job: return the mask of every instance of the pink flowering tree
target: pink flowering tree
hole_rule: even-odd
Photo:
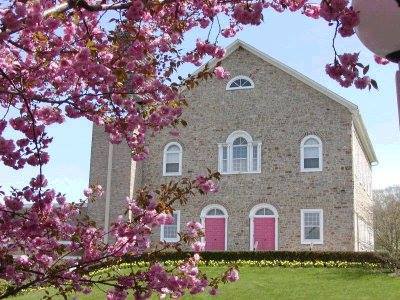
[[[95,226],[91,220],[80,215],[80,203],[74,203],[50,187],[41,169],[50,159],[48,149],[53,139],[47,133],[49,127],[63,124],[66,119],[85,118],[104,129],[112,144],[125,143],[130,147],[133,161],[145,159],[149,155],[145,137],[166,128],[175,131],[186,124],[180,117],[187,101],[179,91],[194,88],[199,80],[214,76],[222,79],[229,76],[229,72],[218,65],[213,69],[205,68],[196,75],[174,81],[178,68],[185,63],[200,66],[207,57],[223,58],[224,50],[216,44],[219,37],[232,37],[246,25],[260,25],[263,10],[302,12],[306,17],[323,19],[336,28],[333,40],[334,60],[326,65],[328,75],[345,87],[355,86],[360,89],[376,87],[376,82],[367,76],[368,68],[359,62],[357,53],[337,54],[335,43],[338,36],[347,37],[353,35],[359,17],[347,0],[324,0],[319,4],[312,4],[305,0],[234,0],[230,1],[208,0],[161,1],[155,0],[4,0],[0,5],[0,160],[6,166],[17,170],[29,166],[37,167],[38,173],[22,190],[0,191],[0,275],[9,285],[0,298],[11,296],[26,288],[51,285],[62,295],[74,292],[90,293],[92,287],[98,284],[108,286],[107,299],[125,299],[129,292],[139,299],[149,298],[153,293],[178,297],[188,292],[193,294],[205,291],[215,294],[219,283],[238,280],[238,271],[232,267],[216,278],[209,279],[196,268],[200,256],[196,254],[171,271],[157,261],[157,254],[169,248],[179,249],[187,243],[197,254],[205,246],[198,240],[203,234],[200,224],[190,221],[177,244],[150,245],[150,234],[161,225],[171,222],[171,213],[175,203],[185,204],[194,194],[216,192],[219,174],[210,171],[207,175],[162,186],[157,191],[139,190],[134,199],[127,199],[125,216],[115,220],[108,233]],[[91,276],[90,270],[121,261],[125,255],[153,257],[153,262],[149,268],[122,275],[114,274],[102,279]],[[198,41],[186,52],[182,46],[184,34],[199,28],[218,33],[216,37]],[[95,185],[83,191],[87,201],[95,201],[102,192],[102,187]],[[103,243],[105,233],[113,236],[108,244]],[[386,60],[376,57],[377,63],[386,64]]]

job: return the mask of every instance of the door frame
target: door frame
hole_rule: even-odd
[[[266,203],[262,203],[262,204],[255,205],[250,211],[249,215],[250,225],[250,236],[249,247],[250,251],[255,251],[253,247],[254,243],[254,218],[274,218],[275,220],[275,251],[279,250],[278,249],[278,220],[279,216],[277,211],[275,207],[271,205]],[[273,215],[264,215],[258,216],[255,215],[257,211],[262,208],[266,208],[270,210],[275,214]]]
[[[202,210],[200,215],[201,223],[205,231],[205,219],[208,218],[224,218],[225,227],[225,231],[224,236],[225,236],[224,247],[224,251],[227,251],[227,247],[228,227],[228,215],[227,211],[222,205],[216,204],[212,204],[205,206]],[[225,214],[223,215],[211,216],[207,216],[207,214],[210,210],[215,208],[219,209]],[[201,242],[205,243],[205,236],[201,238]]]

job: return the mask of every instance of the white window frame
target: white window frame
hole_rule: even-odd
[[[323,209],[301,209],[301,244],[307,245],[314,244],[323,244],[323,234],[324,226],[323,219]],[[304,222],[304,217],[305,213],[319,213],[319,220],[320,234],[320,238],[318,239],[305,239]]]
[[[205,206],[202,210],[200,216],[201,223],[204,230],[205,230],[205,219],[208,218],[225,218],[225,247],[224,251],[227,251],[228,239],[228,213],[226,209],[222,205],[216,204],[212,204]],[[220,210],[225,214],[221,215],[207,215],[208,212],[213,209],[218,209]],[[204,235],[201,239],[201,243],[205,243],[205,236]]]
[[[253,141],[251,135],[244,131],[239,130],[234,132],[229,135],[225,143],[218,143],[218,171],[222,174],[232,174],[255,173],[261,173],[261,158],[262,160],[261,149],[262,143],[259,141]],[[233,143],[239,136],[247,140],[247,171],[233,171]],[[258,157],[257,164],[257,169],[253,171],[253,148],[257,146],[257,153]],[[227,169],[225,172],[223,169],[223,148],[227,146]]]
[[[177,142],[170,142],[164,147],[163,156],[163,176],[181,176],[182,174],[182,146]],[[179,168],[178,172],[166,172],[167,157],[167,153],[178,153],[179,155]],[[168,148],[173,145],[178,146],[180,150],[175,152],[167,151]]]
[[[240,75],[233,78],[228,82],[226,86],[226,90],[237,90],[248,89],[252,89],[254,88],[254,84],[253,80],[249,77],[242,75]],[[243,87],[233,87],[229,86],[235,81],[239,79],[243,79],[246,80],[250,82],[251,86]]]
[[[177,234],[176,238],[165,238],[164,235],[164,229],[165,225],[164,224],[160,226],[160,241],[165,242],[172,243],[177,242],[181,239],[180,238],[178,234],[179,232],[180,234],[180,210],[175,210],[172,212],[177,214]]]
[[[314,135],[308,135],[302,139],[300,147],[300,156],[301,160],[300,165],[301,172],[317,172],[322,171],[323,167],[323,147],[321,139],[318,136]],[[315,139],[318,141],[319,145],[318,144],[319,152],[319,167],[317,168],[305,168],[304,165],[304,148],[309,147],[316,147],[315,145],[311,146],[309,146],[305,145],[305,143],[308,139],[312,139],[311,138]]]
[[[278,249],[278,233],[279,235],[278,227],[278,223],[279,215],[277,209],[273,206],[269,204],[265,203],[260,204],[256,205],[250,210],[249,216],[250,222],[250,242],[249,247],[250,251],[255,251],[254,246],[254,218],[274,218],[275,220],[275,251],[279,250]],[[257,211],[262,208],[266,208],[270,210],[275,214],[272,215],[256,215]]]

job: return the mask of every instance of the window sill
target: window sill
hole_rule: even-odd
[[[322,169],[301,169],[300,172],[303,173],[318,172],[322,172]]]
[[[164,172],[163,177],[173,177],[176,176],[174,177],[181,176],[183,175],[180,173],[165,173]]]
[[[179,238],[177,239],[160,239],[161,242],[171,243],[175,243],[179,242]]]
[[[249,87],[240,87],[226,88],[226,91],[230,91],[245,90],[252,89],[255,87],[253,86]]]
[[[319,240],[305,240],[301,241],[301,244],[304,245],[322,245],[323,243],[323,241]]]
[[[259,174],[262,172],[260,171],[253,171],[249,172],[220,172],[221,175],[233,175],[248,174]]]

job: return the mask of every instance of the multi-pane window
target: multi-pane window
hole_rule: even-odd
[[[160,239],[162,241],[171,242],[175,242],[179,241],[179,235],[178,235],[180,228],[180,211],[175,211],[171,214],[173,215],[173,222],[170,224],[165,224],[161,226],[161,230]]]
[[[314,171],[322,171],[322,143],[320,139],[315,136],[308,136],[303,139],[301,146],[301,171],[305,172]]]
[[[249,89],[254,88],[254,84],[252,80],[248,77],[244,76],[239,76],[235,77],[229,81],[226,87],[226,90],[230,90]]]
[[[182,154],[182,150],[181,146],[177,143],[170,143],[165,146],[164,152],[163,173],[164,176],[170,176],[181,175]]]
[[[320,209],[301,209],[301,244],[323,244],[323,211]]]
[[[238,137],[233,143],[233,171],[236,172],[246,172],[248,169],[248,165],[247,157],[248,159],[247,150],[248,150],[247,143],[248,145],[247,140],[242,137]]]
[[[255,214],[257,216],[265,216],[274,215],[274,212],[271,210],[267,208],[260,208],[262,209],[257,210]]]
[[[223,146],[222,149],[222,164],[221,169],[222,173],[227,173],[228,169],[228,148],[227,146]]]
[[[252,164],[252,170],[257,170],[258,168],[258,147],[253,147]]]
[[[219,150],[219,172],[227,174],[238,173],[259,173],[261,168],[261,143],[253,141],[250,135],[243,131],[238,131],[231,134],[227,139],[226,143],[218,144]]]
[[[217,208],[213,208],[211,209],[207,212],[207,216],[217,216],[224,215],[224,213],[221,209]]]

